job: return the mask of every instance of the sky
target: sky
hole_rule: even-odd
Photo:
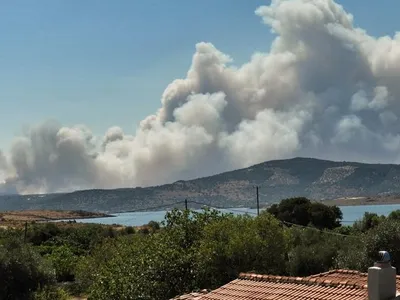
[[[248,166],[268,160],[304,156],[366,162],[400,163],[400,38],[399,1],[331,0],[170,0],[118,0],[62,0],[7,0],[2,2],[0,15],[0,192],[41,193],[89,188],[109,188],[152,185],[209,175]]]
[[[48,119],[55,119],[65,125],[84,124],[97,134],[103,134],[110,126],[117,125],[129,132],[133,132],[140,121],[158,109],[163,91],[173,79],[185,77],[197,42],[210,42],[233,58],[234,64],[240,65],[248,60],[255,51],[268,51],[273,36],[254,13],[255,9],[271,2],[263,0],[190,0],[161,1],[157,0],[121,0],[117,1],[99,0],[42,0],[33,2],[26,0],[7,0],[2,2],[0,13],[0,96],[2,105],[0,117],[0,148],[7,150],[13,139],[30,126]],[[400,8],[400,2],[392,0],[374,1],[352,0],[338,2],[354,15],[356,24],[374,35],[392,35],[400,26],[397,12]]]
[[[257,49],[267,49],[271,39],[259,19],[254,17],[254,10],[265,1],[187,1],[183,0],[167,1],[152,0],[140,1],[122,0],[118,1],[98,0],[81,1],[77,0],[57,1],[17,1],[3,2],[0,12],[0,97],[4,104],[0,121],[1,128],[8,128],[0,133],[0,147],[8,147],[13,137],[27,126],[51,118],[67,125],[84,123],[97,133],[102,134],[111,126],[116,124],[131,132],[140,121],[159,107],[162,92],[174,78],[184,77],[189,67],[196,43],[202,41],[214,42],[235,56],[239,62],[243,62]]]

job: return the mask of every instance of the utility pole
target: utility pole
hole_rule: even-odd
[[[186,198],[185,201],[185,210],[188,210],[188,202]]]
[[[256,186],[256,191],[257,205],[257,216],[259,216],[259,188],[260,187]]]
[[[24,243],[26,243],[27,235],[27,220],[25,223],[24,238]]]

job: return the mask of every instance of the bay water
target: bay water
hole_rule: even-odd
[[[133,212],[112,214],[115,217],[83,219],[78,219],[75,221],[82,223],[112,224],[117,224],[127,226],[140,226],[148,223],[151,221],[155,221],[159,222],[164,220],[165,215],[167,211],[150,211],[148,212]],[[352,225],[357,220],[361,219],[365,212],[377,213],[379,215],[383,215],[387,216],[391,211],[400,209],[400,204],[392,204],[388,205],[371,205],[349,206],[339,206],[343,214],[342,225]],[[230,209],[221,209],[222,212],[237,214],[245,214],[256,215],[257,211],[256,209],[242,208],[232,208]]]

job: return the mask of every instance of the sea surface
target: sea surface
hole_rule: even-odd
[[[86,223],[111,224],[118,224],[128,226],[140,226],[146,224],[151,221],[155,221],[159,222],[164,220],[166,211],[152,211],[150,212],[139,212],[121,213],[113,214],[115,217],[86,219],[78,219],[77,222]],[[339,206],[343,214],[343,219],[342,221],[343,225],[351,225],[357,220],[362,218],[365,212],[377,213],[379,215],[383,215],[387,216],[391,211],[400,209],[400,204],[394,204],[392,205],[372,205],[350,206]],[[234,208],[230,209],[221,209],[222,212],[229,212],[235,214],[245,214],[256,215],[257,211],[256,209],[242,208]]]

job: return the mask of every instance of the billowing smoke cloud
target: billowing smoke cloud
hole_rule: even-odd
[[[16,139],[8,156],[0,155],[0,167],[3,171],[6,186],[13,186],[21,193],[55,191],[99,187],[145,186],[205,175],[246,166],[266,160],[298,156],[313,156],[337,159],[365,161],[399,162],[400,136],[400,124],[398,118],[400,111],[400,35],[376,38],[368,35],[363,29],[353,27],[353,17],[332,0],[273,0],[271,4],[257,9],[256,13],[277,36],[268,52],[254,54],[249,62],[240,67],[235,67],[231,58],[208,43],[198,43],[186,78],[173,81],[163,93],[159,112],[143,120],[134,136],[125,134],[121,128],[115,127],[109,129],[103,138],[95,138],[85,126],[63,127],[54,123],[46,123],[32,128],[26,135]]]
[[[4,184],[5,183],[5,179],[7,176],[8,167],[8,163],[6,158],[2,151],[0,149],[0,184]]]

